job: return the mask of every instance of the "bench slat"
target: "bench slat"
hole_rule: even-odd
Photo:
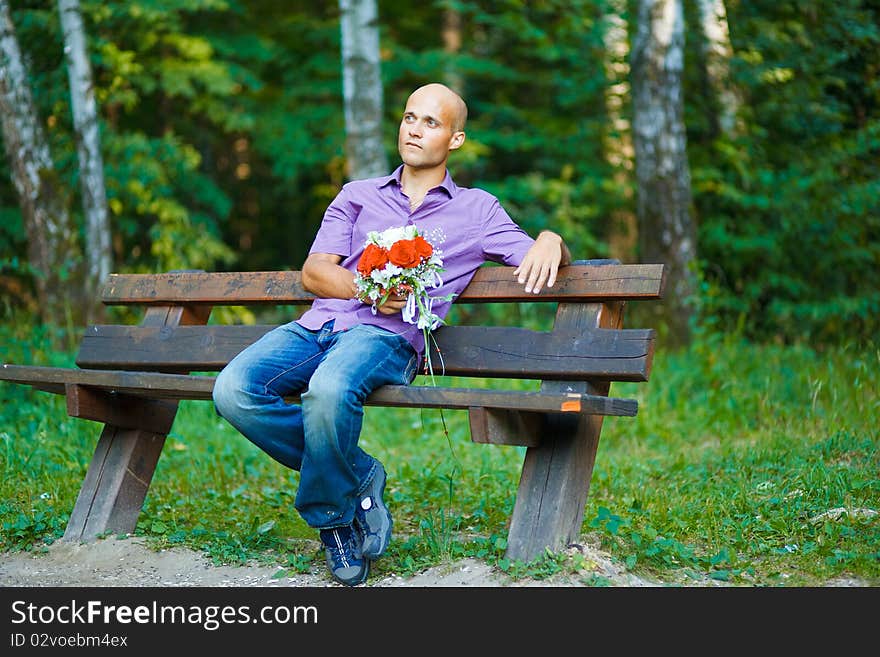
[[[457,388],[437,388],[430,386],[383,386],[370,395],[365,402],[370,406],[461,409],[476,407],[511,409],[522,411],[567,412],[620,416],[636,416],[638,405],[636,400],[575,393]],[[63,394],[67,386],[77,385],[113,391],[128,395],[158,399],[211,400],[215,377],[177,374],[63,368],[1,364],[0,369],[0,380],[33,385],[41,390]],[[294,401],[299,397],[292,396],[287,400]]]
[[[628,381],[644,381],[648,378],[655,334],[652,329],[594,330],[578,335],[545,333],[514,327],[446,326],[434,331],[441,353],[445,375],[570,380],[602,379]],[[238,353],[274,327],[263,325],[236,325],[151,327],[120,325],[91,326],[85,331],[76,363],[80,368],[162,371],[219,371]],[[432,363],[436,374],[441,372],[440,358],[432,348]]]
[[[220,306],[233,305],[287,304],[294,305],[310,304],[315,297],[303,288],[300,271],[272,271],[268,272],[181,272],[157,274],[111,274],[103,289],[102,302],[108,305],[140,304],[145,305],[179,304]],[[664,284],[664,267],[660,264],[607,265],[571,265],[560,269],[556,284],[537,295],[524,292],[513,276],[514,267],[490,266],[480,268],[456,302],[472,303],[538,301],[546,302],[573,301],[599,301],[607,299],[658,299],[662,295]]]

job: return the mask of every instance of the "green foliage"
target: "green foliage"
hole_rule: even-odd
[[[57,513],[50,507],[46,509],[30,513],[9,514],[11,518],[2,522],[2,542],[0,546],[7,551],[32,550],[39,542],[49,544],[63,535],[64,528],[61,515]],[[9,507],[4,504],[0,506],[0,515],[7,515]]]
[[[627,448],[610,450],[597,464],[587,514],[589,528],[598,529],[605,545],[629,564],[660,573],[674,565],[736,583],[804,584],[858,572],[876,578],[879,541],[877,508],[877,460],[880,381],[876,374],[880,351],[845,348],[821,355],[804,347],[755,346],[735,338],[704,338],[686,355],[661,357],[640,402],[640,414],[629,427],[616,423],[602,431],[604,442],[626,440]],[[628,383],[614,394],[629,394]]]
[[[737,136],[714,134],[695,110],[689,116],[689,152],[693,172],[694,200],[700,220],[699,246],[702,287],[698,302],[703,321],[717,329],[734,330],[741,321],[745,332],[753,338],[823,343],[870,339],[877,332],[880,315],[880,167],[880,86],[876,75],[880,62],[880,8],[875,3],[850,0],[817,10],[776,2],[733,3],[728,9],[735,54],[731,62],[732,82],[744,96],[741,118],[746,128]],[[698,94],[694,108],[709,102]]]
[[[300,267],[326,207],[345,178],[338,4],[272,0],[145,0],[111,4],[89,0],[82,3],[94,76],[113,233],[114,270],[153,271],[181,268],[268,270]],[[698,226],[698,325],[709,330],[738,331],[754,340],[824,344],[866,343],[877,331],[880,314],[880,113],[880,9],[874,0],[854,0],[811,6],[767,1],[726,3],[733,50],[728,84],[741,100],[738,132],[723,133],[718,120],[722,100],[707,81],[697,3],[688,0],[684,96],[694,213]],[[618,218],[635,214],[633,177],[621,149],[629,135],[627,56],[606,46],[611,19],[633,20],[623,4],[605,0],[527,3],[436,0],[416,6],[396,0],[381,0],[379,10],[387,153],[396,162],[396,127],[405,98],[416,85],[439,79],[461,88],[469,104],[468,140],[449,162],[458,183],[493,191],[529,233],[552,227],[565,237],[577,259],[620,255]],[[30,65],[31,85],[73,213],[79,215],[78,170],[63,49],[55,1],[16,2],[12,19]],[[33,274],[28,267],[25,231],[5,158],[0,164],[0,290],[4,307],[27,306]],[[455,12],[460,25],[461,48],[449,51],[440,28],[448,12]]]

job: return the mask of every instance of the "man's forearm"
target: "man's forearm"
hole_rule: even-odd
[[[357,295],[357,288],[354,282],[354,275],[349,271],[339,265],[328,260],[314,259],[310,257],[303,266],[302,273],[302,284],[307,291],[321,298],[330,298],[351,299]]]

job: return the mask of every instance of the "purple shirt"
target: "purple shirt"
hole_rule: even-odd
[[[519,265],[534,240],[513,221],[494,196],[482,190],[457,186],[447,171],[442,184],[428,191],[420,206],[410,213],[408,197],[401,191],[402,164],[390,176],[348,182],[328,207],[309,253],[326,253],[342,256],[341,266],[355,274],[369,232],[413,224],[441,255],[443,261],[442,286],[429,292],[432,297],[456,296],[467,286],[476,270],[487,260],[513,266]],[[369,305],[357,299],[318,298],[297,321],[304,327],[315,330],[331,319],[335,320],[334,331],[347,329],[356,324],[372,324],[402,335],[419,354],[425,349],[422,329],[403,321],[401,313],[386,315],[378,312],[374,315]],[[443,319],[451,306],[451,301],[438,302],[431,309]]]

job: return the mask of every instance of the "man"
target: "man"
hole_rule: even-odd
[[[393,519],[382,497],[387,476],[381,463],[358,447],[365,398],[380,385],[411,383],[424,350],[423,331],[401,318],[405,297],[392,295],[373,312],[370,301],[360,301],[354,278],[368,232],[412,224],[423,234],[445,234],[441,247],[445,280],[434,296],[456,295],[466,287],[476,269],[488,259],[517,267],[513,272],[527,292],[539,293],[544,285],[553,286],[559,266],[570,263],[569,251],[559,236],[546,230],[533,240],[513,222],[495,197],[481,190],[457,187],[446,170],[449,154],[463,145],[467,108],[460,96],[441,84],[429,84],[415,90],[408,99],[399,129],[398,148],[403,163],[389,176],[346,183],[328,208],[302,269],[302,285],[318,298],[299,320],[274,329],[236,356],[217,377],[213,396],[218,413],[273,458],[301,474],[294,506],[307,523],[319,531],[331,575],[342,584],[356,585],[366,581],[371,561],[381,556],[390,541]],[[437,301],[432,311],[442,318],[447,314],[451,301]],[[301,392],[301,404],[287,404],[283,397]]]

